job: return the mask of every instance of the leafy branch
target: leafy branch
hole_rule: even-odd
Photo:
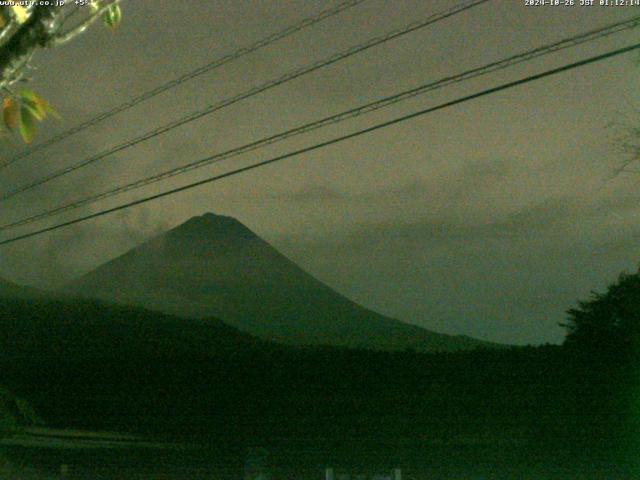
[[[35,128],[36,122],[43,121],[49,114],[55,118],[60,118],[57,113],[46,100],[43,99],[34,92],[27,89],[23,89],[16,95],[11,95],[7,96],[3,99],[2,108],[3,119],[5,124],[9,130],[17,130],[25,143],[30,143],[35,135]]]
[[[36,123],[45,119],[49,115],[58,116],[47,102],[31,90],[22,89],[17,94],[13,92],[13,86],[20,82],[28,82],[25,73],[33,56],[38,49],[47,49],[56,47],[71,41],[84,32],[99,19],[109,28],[116,29],[121,22],[122,14],[120,7],[121,0],[87,0],[86,4],[88,8],[81,7],[47,6],[0,6],[0,90],[4,95],[2,99],[2,112],[4,123],[9,130],[17,130],[24,141],[28,143],[33,139]],[[65,29],[65,24],[82,10],[87,12],[75,26]]]

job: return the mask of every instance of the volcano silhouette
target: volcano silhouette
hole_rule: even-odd
[[[216,317],[241,330],[264,339],[292,345],[325,345],[386,350],[456,350],[473,348],[489,344],[464,336],[454,336],[437,333],[384,316],[357,304],[335,291],[300,268],[235,218],[208,213],[191,219],[102,265],[68,285],[63,291],[78,296],[96,298],[121,304],[130,304],[185,317],[201,318]]]

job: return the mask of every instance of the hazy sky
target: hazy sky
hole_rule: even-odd
[[[207,211],[234,216],[317,277],[366,307],[438,331],[514,343],[559,342],[566,310],[594,289],[601,290],[623,269],[634,269],[640,259],[640,176],[629,174],[605,181],[625,157],[615,149],[616,124],[638,124],[640,56],[633,53],[455,107],[310,154],[70,228],[0,248],[0,275],[18,282],[51,288],[83,273],[161,231]],[[523,0],[496,0],[207,117],[3,203],[0,218],[3,223],[138,178],[197,159],[368,101],[621,19],[640,14],[640,7],[526,7]],[[32,88],[51,101],[64,119],[41,126],[39,141],[168,80],[336,3],[305,0],[256,1],[238,0],[196,1],[138,0],[123,3],[124,21],[115,34],[98,26],[70,45],[37,55]],[[451,6],[451,1],[370,0],[352,10],[186,84],[0,172],[0,192],[8,190],[193,111],[370,38]],[[81,210],[88,212],[281,153],[507,81],[638,41],[639,29],[420,97],[395,107],[211,167]],[[24,148],[18,141],[3,144],[6,157]],[[56,218],[73,219],[79,211]]]

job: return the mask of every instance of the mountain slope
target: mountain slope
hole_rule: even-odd
[[[130,357],[149,358],[153,356],[198,355],[228,354],[258,344],[258,340],[215,319],[185,319],[136,307],[115,305],[93,300],[64,301],[43,299],[0,298],[0,360],[7,362],[30,362],[34,360],[59,358],[68,361],[87,358]]]
[[[329,344],[339,346],[398,350],[410,348],[421,350],[456,350],[479,346],[483,343],[467,337],[439,334],[383,316],[354,303],[305,272],[242,224],[230,217],[208,214],[192,219],[110,261],[68,285],[65,292],[86,297],[93,297],[119,303],[136,305],[177,315],[199,318],[214,316],[241,330],[263,338],[288,344],[309,345]]]
[[[46,292],[38,290],[38,289],[17,284],[4,279],[0,277],[0,298],[18,298],[27,299],[44,298],[48,296]]]

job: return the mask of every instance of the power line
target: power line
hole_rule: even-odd
[[[74,219],[4,240],[0,241],[0,245],[8,244],[102,216],[155,200],[252,170],[354,138],[431,113],[518,86],[616,56],[635,50],[640,49],[640,43],[636,44],[595,56],[537,74],[509,82],[443,103],[439,105],[401,116],[385,122],[319,143],[253,164],[169,190]]]
[[[132,98],[125,102],[109,110],[105,111],[42,142],[8,160],[0,165],[0,170],[18,161],[55,144],[90,127],[97,125],[105,120],[131,108],[164,92],[240,58],[248,54],[255,52],[276,42],[358,5],[369,0],[347,0],[332,8],[324,10],[315,15],[304,19],[298,23],[261,39],[254,43],[224,56],[217,58],[210,62],[167,82]]]
[[[5,201],[19,194],[80,169],[113,154],[127,149],[148,140],[246,99],[340,61],[374,47],[433,24],[492,0],[472,0],[431,16],[424,20],[412,23],[402,28],[369,40],[330,57],[289,73],[239,94],[202,109],[163,126],[159,127],[133,139],[118,145],[108,150],[93,156],[8,192],[0,195],[0,201]]]
[[[630,19],[612,24],[527,51],[451,76],[362,105],[285,131],[187,164],[87,197],[60,206],[16,221],[0,225],[0,231],[24,225],[109,198],[113,196],[133,190],[224,160],[330,125],[361,116],[428,92],[487,74],[568,48],[640,26],[640,15]]]

